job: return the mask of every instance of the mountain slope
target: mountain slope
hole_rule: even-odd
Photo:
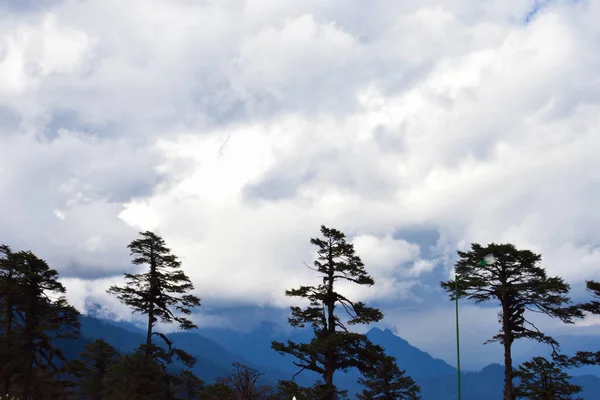
[[[584,400],[600,399],[600,378],[596,376],[590,375],[585,375],[581,376],[574,376],[571,380],[572,383],[581,386],[583,390],[580,394]]]
[[[293,331],[292,335],[288,336],[284,334],[277,329],[276,325],[270,322],[261,322],[257,327],[250,331],[244,332],[235,331],[223,328],[201,328],[196,331],[200,335],[210,339],[222,346],[248,360],[260,360],[261,365],[274,368],[288,370],[294,370],[298,369],[292,363],[294,357],[284,356],[279,354],[271,349],[271,345],[272,341],[285,341],[290,340],[300,342],[309,342],[312,336],[312,331],[299,329]]]
[[[231,362],[241,360],[210,340],[194,334],[194,345],[190,346],[189,342],[186,338],[176,337],[175,340],[180,339],[188,351],[191,346],[194,349],[190,353],[199,360],[193,370],[196,375],[207,381],[211,381],[219,377],[227,375],[231,369]],[[80,316],[81,325],[82,341],[89,342],[98,339],[104,340],[123,353],[132,352],[141,344],[145,342],[145,336],[141,331],[137,333],[127,329],[113,325],[109,322],[86,316]],[[177,340],[175,346],[179,345]]]
[[[398,366],[402,369],[406,370],[413,378],[422,378],[456,374],[457,370],[442,360],[434,358],[429,354],[411,345],[405,340],[400,337],[393,334],[390,329],[382,330],[378,328],[372,328],[366,335],[372,342],[381,346],[386,350],[386,354],[396,357]]]
[[[208,383],[231,372],[231,363],[238,361],[251,366],[266,374],[262,382],[273,384],[280,379],[290,379],[298,369],[292,364],[293,358],[281,356],[269,348],[272,340],[286,340],[285,335],[277,331],[272,325],[266,323],[251,332],[243,333],[219,329],[202,329],[198,331],[172,334],[168,335],[174,342],[175,346],[186,350],[199,360],[193,371],[202,379]],[[423,400],[452,400],[457,398],[457,380],[456,369],[441,360],[435,358],[413,346],[390,331],[373,328],[366,334],[371,340],[385,348],[387,353],[396,357],[401,368],[406,370],[420,386]],[[135,350],[145,339],[143,332],[113,325],[109,322],[85,316],[81,319],[83,337],[69,348],[69,355],[74,355],[83,348],[84,344],[99,338],[108,342],[124,353]],[[502,399],[503,379],[503,367],[498,364],[492,364],[477,372],[469,372],[462,374],[462,400],[498,400]],[[600,377],[588,375],[573,377],[572,382],[583,387],[583,399],[600,399]],[[358,374],[355,370],[347,373],[335,373],[335,383],[341,388],[349,390],[351,395],[362,388],[357,383]],[[316,374],[304,372],[295,379],[300,385],[308,385],[315,381]],[[310,339],[310,331],[299,330],[289,339],[304,342]]]

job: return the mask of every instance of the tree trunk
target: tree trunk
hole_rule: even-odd
[[[502,304],[502,317],[503,321],[502,325],[503,333],[504,357],[505,371],[505,377],[504,400],[515,400],[513,385],[513,379],[512,356],[511,352],[512,338],[512,333],[510,327],[510,297],[505,293],[503,297],[504,297]]]
[[[146,362],[149,358],[151,353],[152,339],[152,332],[154,321],[154,298],[156,274],[156,262],[152,247],[150,250],[150,278],[149,298],[148,321],[146,340],[145,357]]]
[[[326,369],[325,374],[325,378],[326,392],[324,398],[324,400],[334,400],[335,396],[335,390],[333,382],[333,372]]]
[[[11,350],[11,345],[9,342],[12,338],[11,339],[12,321],[12,305],[10,301],[10,293],[7,293],[5,297],[4,323],[3,332],[4,341],[5,345],[3,351],[7,361],[12,361]],[[11,376],[9,368],[9,362],[6,362],[2,370],[3,378],[2,398],[7,398],[10,390],[10,386]]]
[[[30,297],[35,296],[35,293],[26,293],[26,296],[29,296],[28,301],[31,302],[27,305],[25,313],[25,323],[24,330],[25,342],[23,347],[25,351],[25,372],[23,382],[22,400],[30,400],[32,391],[33,379],[33,374],[35,358],[35,348],[33,340],[33,335],[34,329],[37,324],[34,307],[35,300]]]
[[[504,400],[514,400],[513,391],[513,386],[512,377],[513,379],[512,363],[511,348],[510,343],[506,342],[504,344],[504,352],[505,374],[505,383],[504,396]]]
[[[153,312],[153,303],[152,301],[149,307],[149,315],[148,313],[149,319],[147,329],[146,341],[145,356],[145,360],[148,360],[150,353],[152,342]]]
[[[328,273],[327,309],[328,313],[327,320],[328,320],[327,333],[325,340],[330,341],[334,339],[335,331],[335,316],[334,312],[335,304],[335,300],[333,297],[333,289],[334,265],[332,251],[330,242],[329,252]],[[327,345],[326,353],[325,374],[324,378],[326,387],[326,391],[324,400],[334,400],[335,396],[335,387],[333,382],[333,378],[335,370],[335,343],[329,342]]]

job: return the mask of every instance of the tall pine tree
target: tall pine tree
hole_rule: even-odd
[[[18,367],[16,363],[17,357],[13,355],[14,349],[18,349],[18,334],[14,333],[16,306],[20,296],[19,284],[22,273],[18,268],[16,257],[9,246],[3,244],[0,248],[0,305],[2,309],[2,331],[0,341],[0,357],[3,361],[0,365],[0,398],[7,398],[11,391],[11,384],[18,371]]]
[[[513,384],[512,345],[516,339],[531,339],[551,345],[556,354],[559,345],[553,338],[540,331],[526,316],[527,311],[536,313],[559,319],[566,323],[573,323],[574,318],[582,317],[582,313],[576,307],[570,306],[571,301],[568,295],[570,286],[559,277],[548,277],[545,270],[540,266],[541,256],[528,250],[518,250],[511,244],[491,244],[486,247],[473,243],[469,252],[458,251],[459,259],[455,265],[459,295],[477,303],[496,301],[502,306],[499,316],[500,332],[487,342],[500,342],[504,348],[505,381],[504,400],[515,400],[515,394]],[[449,280],[440,284],[450,295],[451,300],[455,299],[455,280]],[[492,264],[484,261],[489,254],[496,260]]]
[[[2,323],[3,331],[2,346],[8,361],[2,369],[3,395],[15,395],[24,400],[33,399],[58,398],[67,391],[68,382],[60,376],[66,372],[67,361],[62,351],[56,344],[58,340],[76,339],[79,335],[79,314],[64,298],[65,288],[58,280],[58,272],[50,268],[47,263],[29,251],[12,252],[7,246],[2,246],[0,285],[2,293],[3,319]]]
[[[181,268],[181,264],[177,257],[167,248],[163,239],[154,233],[147,231],[140,233],[140,238],[131,242],[128,246],[133,257],[132,264],[147,266],[147,271],[137,274],[125,273],[127,284],[123,287],[113,286],[109,288],[108,293],[116,295],[121,302],[131,307],[134,311],[147,316],[147,329],[144,355],[147,360],[157,349],[153,348],[152,336],[157,334],[166,340],[165,336],[154,331],[154,327],[159,320],[164,323],[177,323],[182,330],[190,330],[198,327],[185,316],[192,314],[190,309],[200,305],[200,299],[196,296],[188,293],[194,290],[193,284]]]
[[[349,318],[348,325],[367,324],[381,320],[383,316],[380,310],[366,306],[363,302],[353,302],[336,290],[339,283],[344,281],[363,286],[370,286],[374,284],[374,280],[366,271],[360,257],[356,255],[352,244],[346,242],[345,235],[340,231],[321,226],[322,238],[311,238],[311,243],[317,247],[318,258],[312,269],[320,275],[322,283],[316,286],[301,286],[297,289],[287,290],[285,295],[308,300],[309,304],[305,309],[295,306],[291,307],[290,326],[303,328],[309,323],[313,328],[314,336],[310,343],[296,343],[288,340],[287,344],[272,341],[272,348],[282,354],[290,354],[298,359],[293,363],[302,370],[309,370],[320,374],[324,382],[323,387],[316,389],[323,391],[321,399],[332,400],[341,394],[334,385],[334,373],[339,370],[344,370],[354,367],[363,372],[368,371],[384,355],[381,347],[372,344],[365,335],[349,332],[336,310],[342,310]]]

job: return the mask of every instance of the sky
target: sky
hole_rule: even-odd
[[[193,319],[202,326],[224,325],[239,329],[267,319],[283,323],[292,299],[284,297],[284,290],[319,281],[303,263],[311,264],[316,252],[309,239],[318,235],[321,223],[345,232],[377,283],[371,288],[344,288],[349,295],[382,308],[386,316],[382,323],[414,345],[454,364],[454,307],[438,283],[450,277],[457,249],[467,249],[470,243],[509,242],[542,254],[545,269],[572,284],[574,299],[585,299],[585,279],[600,279],[600,242],[598,204],[600,185],[600,0],[576,1],[478,0],[371,1],[309,0],[298,2],[275,0],[7,0],[0,3],[0,241],[18,250],[30,249],[60,272],[70,302],[80,310],[98,303],[116,318],[131,318],[130,311],[104,292],[111,284],[121,284],[123,272],[134,272],[126,246],[142,230],[156,231],[181,260],[203,303]],[[480,345],[497,332],[497,308],[461,304],[463,366],[472,369],[501,359],[500,345]],[[549,333],[599,331],[600,320],[590,319],[572,327],[541,319],[540,323]]]

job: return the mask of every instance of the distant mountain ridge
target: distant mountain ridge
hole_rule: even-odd
[[[588,335],[562,335],[554,337],[560,344],[560,349],[563,354],[569,355],[573,355],[578,351],[600,351],[600,337]],[[530,349],[523,355],[514,361],[518,363],[529,360],[534,356],[543,356],[548,358],[551,354],[551,347],[542,343],[533,343]],[[583,366],[585,367],[567,370],[572,375],[589,375],[600,376],[600,366]]]
[[[436,359],[429,354],[409,344],[407,341],[396,335],[389,329],[381,330],[378,328],[373,328],[367,333],[367,337],[373,342],[381,346],[386,350],[386,354],[396,357],[398,366],[402,369],[409,371],[411,376],[415,379],[447,375],[457,373],[456,369],[440,359]]]
[[[274,384],[280,379],[290,379],[298,369],[292,364],[293,358],[280,355],[270,348],[272,340],[284,341],[288,339],[303,342],[310,340],[311,331],[295,330],[290,337],[283,334],[271,323],[265,322],[260,324],[252,331],[243,333],[221,328],[203,328],[190,332],[179,332],[168,335],[175,345],[189,352],[199,360],[193,372],[207,383],[231,373],[231,363],[241,362],[265,373],[264,383]],[[384,348],[387,354],[396,357],[400,368],[406,370],[420,386],[423,400],[452,400],[457,398],[457,370],[443,360],[437,359],[415,347],[388,329],[372,328],[367,334],[370,340]],[[69,354],[73,355],[82,349],[84,344],[96,339],[103,339],[122,352],[130,352],[143,343],[145,336],[143,331],[131,324],[86,316],[82,316],[82,337],[77,345],[70,350]],[[467,372],[462,374],[462,400],[501,400],[503,384],[503,365],[491,364],[477,372]],[[572,381],[584,388],[583,399],[600,399],[600,378],[592,375],[574,376]],[[355,370],[335,375],[336,385],[348,390],[351,395],[362,389],[357,382],[358,374]],[[295,379],[300,385],[310,385],[317,376],[311,373],[304,372]]]
[[[102,339],[123,353],[132,352],[141,344],[145,342],[145,336],[143,332],[139,330],[137,332],[112,324],[112,321],[96,319],[92,317],[81,316],[81,327],[82,339],[88,342],[98,339]],[[216,344],[209,340],[193,333],[187,333],[187,335],[194,335],[194,351],[190,352],[199,360],[193,371],[205,381],[212,381],[219,377],[227,375],[230,371],[231,362],[236,361],[245,361],[231,354],[225,349],[221,348]],[[181,337],[176,337],[176,339],[181,339]],[[215,359],[220,360],[215,363]],[[177,345],[180,345],[178,340]]]

